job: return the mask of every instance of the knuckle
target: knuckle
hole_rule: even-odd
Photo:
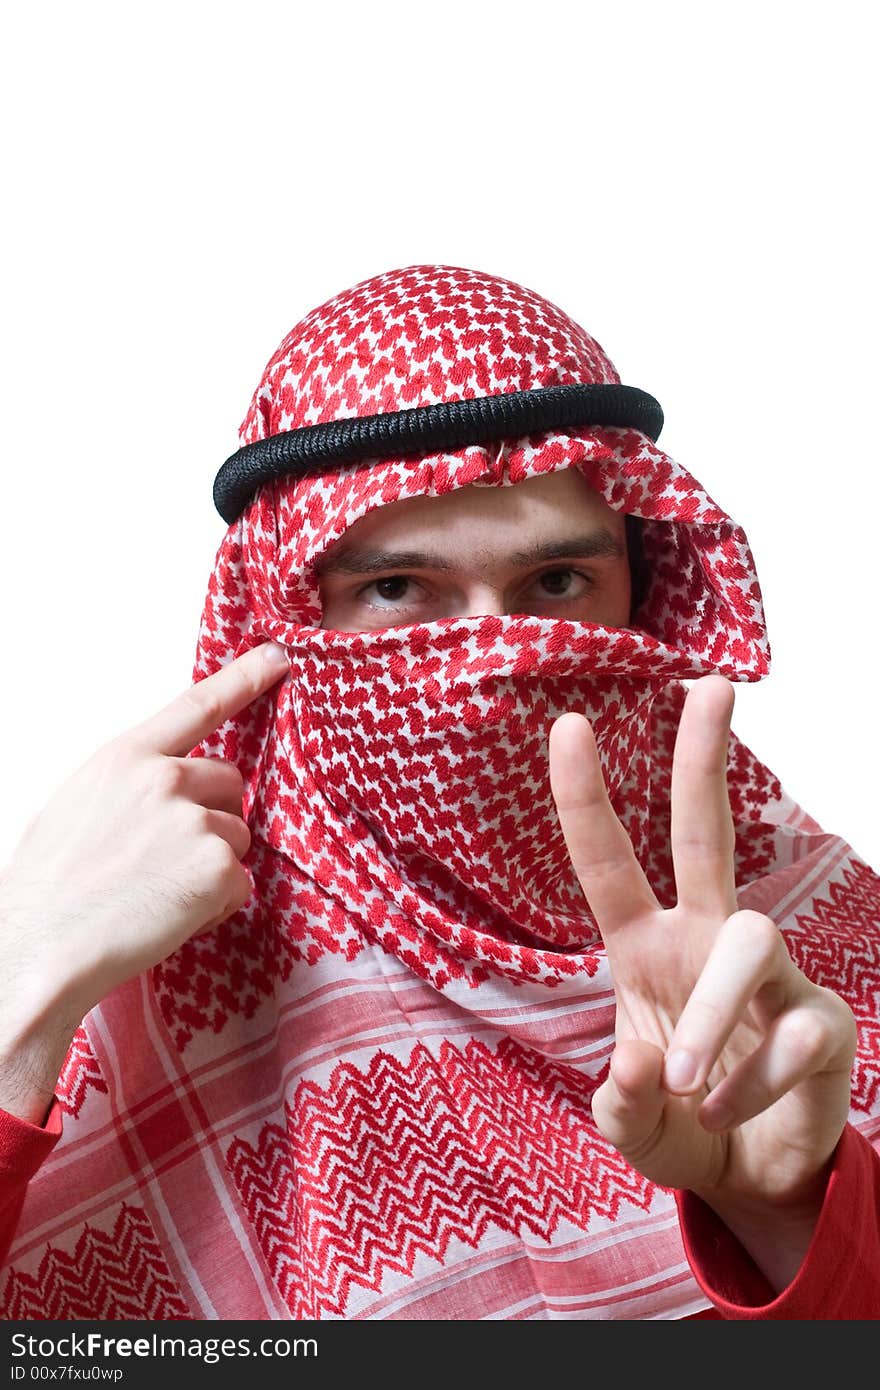
[[[831,1029],[842,1045],[846,1046],[849,1051],[854,1054],[858,1044],[858,1021],[851,1007],[840,995],[825,987],[817,987],[821,999],[828,1011]]]
[[[225,880],[240,867],[238,857],[229,842],[213,833],[209,838],[202,852],[203,861],[218,880]]]
[[[691,854],[696,858],[706,855],[712,858],[720,858],[728,855],[735,841],[735,836],[732,818],[728,816],[722,823],[716,826],[700,825],[691,825],[676,828],[673,849]]]
[[[727,1014],[724,1008],[709,997],[694,996],[689,1001],[686,1009],[688,1029],[693,1029],[697,1036],[701,1036],[707,1025],[713,1034],[720,1029],[725,1022]]]
[[[191,712],[200,720],[210,721],[211,725],[216,728],[224,719],[224,706],[220,695],[209,682],[198,682],[183,693],[179,698],[183,708]]]
[[[221,775],[230,786],[234,786],[238,793],[243,795],[245,786],[245,779],[239,767],[234,763],[224,759],[210,759],[211,763],[216,766]]]
[[[191,816],[191,824],[196,834],[203,838],[206,846],[211,845],[215,842],[220,841],[216,828],[216,812],[200,803],[192,803]]]
[[[741,945],[745,944],[759,962],[764,965],[769,965],[778,955],[781,939],[778,927],[772,919],[752,910],[743,910],[733,914],[728,920],[729,927],[736,935]]]
[[[614,1137],[614,1142],[618,1144],[631,1116],[631,1108],[620,1095],[607,1098],[603,1107],[603,1132],[607,1138]]]
[[[165,756],[149,760],[145,763],[145,777],[152,791],[162,797],[174,797],[182,792],[185,781],[185,770],[180,760]]]
[[[189,825],[190,829],[200,842],[199,856],[201,864],[206,864],[214,874],[222,876],[238,865],[240,860],[247,852],[252,842],[252,834],[245,820],[230,813],[217,811],[199,804],[191,807]]]
[[[253,887],[250,880],[239,864],[237,873],[229,880],[225,882],[221,909],[216,918],[217,923],[225,921],[234,913],[244,906],[253,892]]]
[[[579,865],[579,874],[585,882],[608,879],[631,872],[638,862],[629,837],[618,837],[613,840],[598,844],[591,851],[589,863]]]
[[[615,1089],[607,1080],[594,1093],[591,1104],[591,1111],[593,1122],[601,1135],[612,1142],[612,1135],[615,1130],[615,1123],[618,1118],[618,1107],[615,1100]]]
[[[814,1010],[809,1009],[796,1010],[785,1016],[780,1022],[780,1030],[787,1050],[798,1061],[804,1064],[813,1064],[824,1059],[831,1049],[832,1041],[829,1021]]]

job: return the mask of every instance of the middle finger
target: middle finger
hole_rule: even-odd
[[[733,686],[723,677],[715,674],[699,679],[687,694],[678,729],[674,750],[671,789],[671,846],[679,905],[700,915],[727,917],[736,909],[734,858],[735,839],[727,786],[727,762],[730,718],[733,706]]]
[[[207,808],[226,812],[241,817],[243,808],[244,779],[236,764],[220,758],[196,756],[180,758],[168,758],[167,762],[173,762],[177,793]]]

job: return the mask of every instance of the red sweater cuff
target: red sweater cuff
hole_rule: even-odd
[[[703,1201],[687,1190],[675,1192],[686,1255],[698,1282],[723,1319],[774,1320],[880,1319],[880,1158],[868,1141],[848,1124],[835,1151],[823,1205],[807,1254],[794,1280],[778,1295],[738,1240]]]
[[[16,1188],[26,1186],[53,1149],[61,1136],[63,1124],[63,1111],[57,1099],[54,1098],[43,1126],[38,1126],[0,1109],[0,1181]]]
[[[29,1182],[55,1146],[62,1132],[62,1110],[58,1100],[54,1099],[43,1126],[38,1126],[0,1109],[0,1264],[5,1263],[23,1207]]]

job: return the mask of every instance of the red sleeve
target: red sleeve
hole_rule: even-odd
[[[808,1252],[793,1282],[778,1295],[744,1249],[715,1213],[691,1192],[675,1192],[686,1255],[698,1282],[723,1319],[754,1320],[880,1320],[880,1158],[866,1138],[848,1124],[836,1149],[822,1210]]]
[[[28,1184],[54,1147],[62,1132],[62,1110],[56,1099],[50,1109],[43,1128],[0,1110],[0,1265],[4,1264],[18,1224]]]

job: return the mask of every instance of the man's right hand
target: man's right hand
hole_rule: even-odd
[[[63,785],[29,825],[0,878],[0,1108],[38,1124],[43,1120],[71,1039],[83,1015],[115,987],[166,958],[193,935],[217,925],[248,901],[253,887],[241,861],[250,846],[250,833],[242,816],[243,778],[234,764],[215,758],[191,758],[186,755],[224,722],[273,686],[289,668],[284,650],[267,641],[193,685],[156,714],[99,748]]]

